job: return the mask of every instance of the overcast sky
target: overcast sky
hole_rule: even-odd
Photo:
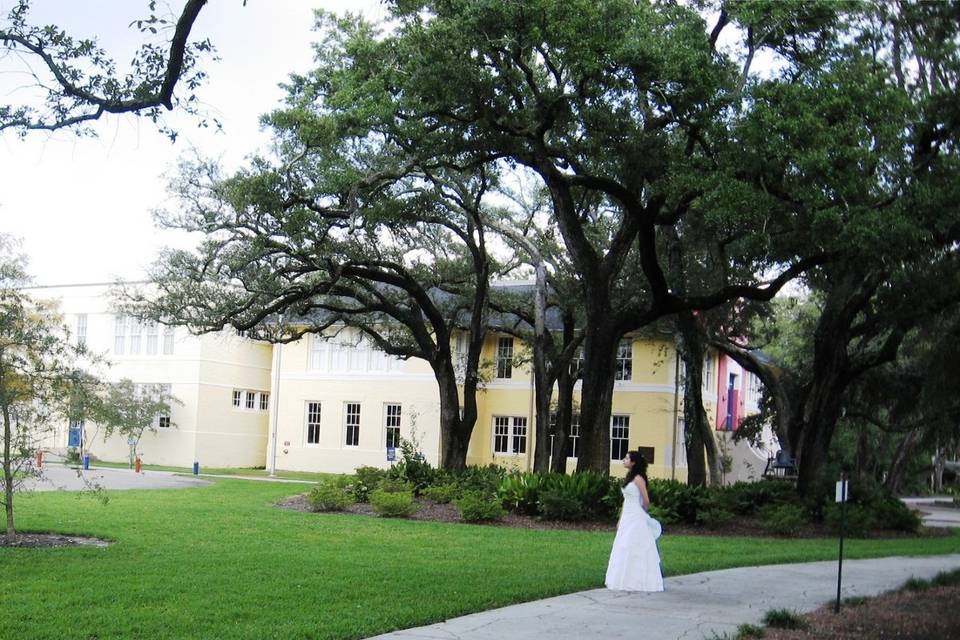
[[[167,203],[166,176],[183,156],[192,155],[194,148],[205,157],[220,158],[227,167],[237,167],[251,152],[264,147],[269,138],[259,129],[258,116],[278,106],[285,92],[277,86],[292,72],[306,71],[312,65],[313,9],[362,11],[370,17],[382,17],[385,12],[376,0],[250,0],[212,0],[202,11],[193,33],[213,40],[221,61],[206,65],[210,78],[199,94],[207,109],[223,123],[222,133],[197,128],[196,119],[172,116],[166,121],[179,131],[177,143],[172,143],[148,120],[130,116],[109,116],[97,124],[98,139],[79,138],[69,133],[32,133],[22,140],[12,132],[0,133],[0,231],[22,238],[35,284],[62,284],[139,278],[162,245],[183,245],[186,239],[154,228],[150,211]],[[34,0],[31,23],[57,23],[75,37],[97,37],[118,62],[126,62],[132,55],[140,34],[128,26],[133,19],[147,16],[147,0]],[[20,62],[0,59],[0,105],[23,89],[24,77],[14,72]],[[6,15],[14,0],[0,0],[0,13]],[[183,0],[168,0],[171,11],[179,13]]]

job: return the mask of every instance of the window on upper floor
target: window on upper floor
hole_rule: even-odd
[[[115,339],[113,352],[117,355],[123,355],[125,351],[126,340],[127,322],[126,316],[120,315],[115,315]]]
[[[87,314],[77,314],[76,319],[76,341],[78,346],[85,346],[87,338],[87,330],[88,318]]]
[[[260,392],[259,397],[259,407],[261,411],[266,411],[269,406],[269,394]]]
[[[164,326],[163,337],[163,355],[172,355],[174,352],[174,326]]]
[[[145,351],[146,355],[156,355],[158,352],[158,326],[156,322],[152,321],[145,321],[145,332],[146,336]]]
[[[256,393],[252,391],[247,391],[245,394],[246,397],[245,402],[245,409],[255,409],[255,403]]]
[[[714,371],[714,360],[711,354],[708,353],[704,359],[702,371],[702,387],[704,390],[708,390],[712,387]]]
[[[632,379],[632,341],[625,339],[619,342],[617,350],[615,370],[615,380],[622,381],[628,381]]]
[[[501,379],[508,379],[512,377],[514,339],[511,337],[499,337],[497,345],[497,350],[496,361],[497,367],[496,378]]]
[[[139,355],[141,350],[142,325],[137,319],[131,318],[129,322],[129,355]]]

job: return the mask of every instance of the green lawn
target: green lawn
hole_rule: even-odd
[[[293,513],[272,506],[277,499],[303,490],[303,486],[218,479],[211,487],[187,490],[110,492],[108,504],[66,493],[36,493],[18,498],[18,522],[23,530],[50,530],[111,538],[117,543],[107,549],[81,548],[36,550],[0,548],[0,635],[10,639],[165,638],[359,638],[516,602],[601,586],[612,533],[536,531],[491,527],[386,520],[355,516]],[[660,545],[667,575],[736,566],[835,558],[836,541],[699,538],[664,536]],[[960,552],[960,535],[939,539],[848,542],[848,557]]]

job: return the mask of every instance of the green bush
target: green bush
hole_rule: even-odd
[[[490,495],[496,494],[501,480],[507,475],[505,470],[501,467],[492,464],[485,467],[469,467],[456,473],[450,480],[457,483],[460,494],[475,491]]]
[[[413,486],[405,480],[392,478],[385,478],[379,482],[376,491],[387,493],[406,493],[414,491]]]
[[[454,503],[460,513],[462,519],[468,522],[473,522],[499,520],[503,517],[505,512],[499,501],[493,496],[479,492],[467,492],[460,498],[454,501]]]
[[[793,504],[770,505],[761,512],[762,516],[761,525],[766,531],[778,535],[789,536],[798,533],[808,520],[807,514],[801,506]]]
[[[428,486],[421,493],[422,496],[436,503],[441,504],[449,503],[460,495],[460,491],[456,483],[448,483],[448,484]]]
[[[867,508],[861,505],[848,503],[847,507],[845,535],[852,537],[863,537],[869,532],[876,528],[876,520],[872,512]],[[825,506],[823,512],[825,525],[830,532],[836,535],[840,533],[842,520],[842,510],[840,504],[833,503]]]
[[[69,448],[63,460],[63,464],[67,466],[80,466],[82,463],[81,457],[79,449],[75,448]]]
[[[418,508],[413,495],[412,491],[398,492],[387,491],[382,489],[377,489],[370,493],[370,502],[376,512],[383,517],[407,517],[413,514]]]
[[[516,472],[508,475],[501,480],[497,489],[497,496],[504,508],[515,513],[529,515],[536,515],[538,511],[541,491],[548,482],[549,474]]]
[[[354,502],[353,495],[346,489],[342,486],[342,482],[336,480],[332,481],[323,481],[311,490],[307,497],[308,504],[312,511],[320,512],[331,511],[341,511]]]
[[[541,494],[539,508],[541,516],[548,520],[571,521],[583,520],[588,514],[576,496],[566,491],[555,489],[548,489]]]
[[[913,532],[918,531],[922,523],[921,518],[900,500],[889,494],[876,498],[865,506],[871,511],[877,526],[884,529]]]
[[[738,482],[722,490],[728,496],[728,506],[736,515],[750,515],[762,511],[768,506],[796,502],[797,495],[795,490],[791,484],[778,481],[765,480],[754,482]]]
[[[370,492],[376,489],[383,480],[387,478],[388,473],[387,470],[369,466],[360,466],[355,471],[352,486],[354,496],[357,502],[368,502]]]
[[[651,479],[648,485],[651,503],[665,510],[675,513],[681,523],[698,524],[697,512],[702,508],[702,504],[707,498],[707,490],[702,487],[693,487],[675,480]]]
[[[698,510],[696,517],[696,524],[708,528],[718,528],[728,523],[734,516],[734,514],[721,506],[712,506]]]
[[[651,504],[648,510],[649,515],[660,522],[663,525],[674,524],[679,522],[679,517],[676,512],[654,504]]]
[[[413,489],[417,496],[423,489],[432,484],[438,472],[425,459],[423,455],[417,448],[417,444],[401,437],[401,460],[396,464],[392,466],[388,473],[388,477],[408,483]]]

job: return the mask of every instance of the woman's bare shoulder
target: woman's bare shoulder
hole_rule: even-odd
[[[639,489],[640,488],[646,488],[646,482],[642,476],[638,475],[633,479],[633,483],[637,485]]]

